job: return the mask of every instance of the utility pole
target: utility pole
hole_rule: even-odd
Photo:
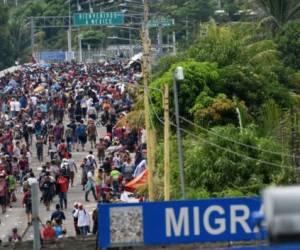
[[[80,33],[78,36],[78,41],[79,55],[79,62],[81,63],[83,61],[82,52],[82,38]]]
[[[33,58],[35,53],[34,49],[35,39],[34,35],[35,31],[35,27],[34,27],[35,25],[33,17],[30,17],[30,21],[31,35],[31,46],[32,56]]]
[[[170,199],[170,148],[169,144],[170,132],[170,128],[169,107],[169,88],[167,84],[165,84],[164,87],[163,105],[164,111],[164,197],[165,201],[171,200]]]
[[[176,55],[176,34],[175,29],[172,34],[173,38],[173,54]],[[175,19],[172,19],[173,26],[175,26]]]
[[[39,200],[38,187],[38,183],[33,183],[31,186],[31,190],[32,208],[32,223],[34,231],[34,236],[33,249],[36,250],[40,250],[41,248],[40,234],[39,223],[40,223],[39,218]]]
[[[163,36],[162,38],[163,34],[163,28],[161,24],[158,26],[157,42],[158,46],[158,54],[160,55],[162,52],[162,44]]]
[[[190,40],[189,39],[189,25],[188,27],[189,23],[188,18],[187,16],[185,21],[186,29],[186,41]]]
[[[154,141],[152,138],[154,134],[153,128],[151,128],[150,117],[150,109],[148,91],[149,80],[150,70],[150,50],[149,29],[148,25],[149,17],[149,11],[148,0],[144,0],[144,18],[142,28],[143,53],[143,61],[142,66],[143,70],[144,92],[144,96],[145,122],[147,138],[147,154],[148,182],[148,186],[149,200],[154,202],[154,190],[153,179],[154,161],[153,156],[154,156],[153,152],[154,148],[152,148]]]
[[[69,0],[69,20],[68,29],[67,36],[68,46],[69,58],[68,58],[70,61],[71,55],[70,57],[72,50],[72,33],[71,28],[72,30],[71,25],[71,0]]]

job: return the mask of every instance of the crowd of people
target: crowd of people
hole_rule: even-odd
[[[43,239],[66,236],[66,232],[63,228],[63,221],[65,217],[62,211],[68,208],[68,192],[76,183],[76,174],[80,174],[81,178],[80,182],[86,203],[90,201],[90,193],[96,202],[109,202],[119,200],[126,184],[145,170],[146,164],[145,129],[141,127],[131,127],[127,121],[123,125],[120,121],[126,121],[126,117],[133,107],[133,101],[127,90],[129,85],[135,84],[134,77],[136,70],[126,66],[122,61],[112,61],[99,64],[80,64],[72,63],[50,64],[33,64],[23,65],[20,70],[7,74],[0,79],[0,201],[3,213],[17,201],[16,190],[22,189],[23,195],[22,201],[30,226],[32,209],[31,186],[34,182],[38,183],[41,195],[40,200],[49,212],[54,199],[56,195],[59,201],[54,212],[41,233]],[[97,233],[97,215],[93,214],[93,227],[91,231],[89,214],[81,203],[75,203],[73,211],[74,229],[77,235],[85,235],[91,232]],[[82,161],[76,162],[73,156],[74,152],[85,152]]]

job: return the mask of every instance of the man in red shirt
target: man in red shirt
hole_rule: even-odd
[[[62,175],[60,175],[57,179],[57,183],[59,190],[59,195],[60,205],[62,210],[64,209],[63,204],[64,202],[65,208],[66,210],[67,208],[67,195],[69,184],[68,178]]]
[[[48,220],[45,227],[41,229],[41,237],[43,240],[47,240],[54,239],[56,234],[55,235],[55,230],[53,229],[51,225],[51,221]]]

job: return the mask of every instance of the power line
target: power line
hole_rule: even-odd
[[[278,167],[290,168],[285,166],[274,163],[259,159],[244,155],[232,150],[221,146],[203,138],[198,135],[196,135],[185,129],[180,127],[180,130],[193,137],[197,139],[199,139],[208,144],[219,149],[235,155],[239,157],[254,161],[258,161],[267,165]],[[154,104],[151,98],[149,96],[150,106],[154,114],[155,115],[157,120],[163,125],[164,125],[164,121],[160,118],[154,107]],[[150,89],[156,90],[163,94],[162,90],[155,88],[151,87],[147,87],[148,91]],[[133,86],[140,88],[144,88],[145,87],[139,84],[137,84]],[[170,122],[171,126],[177,128],[177,125],[172,122]],[[265,150],[268,152],[274,153],[275,152]],[[244,144],[244,145],[251,146],[251,145]],[[262,149],[256,148],[260,151]],[[232,140],[232,142],[237,142],[233,140]],[[280,157],[282,155],[278,153]],[[191,121],[187,120],[188,121],[192,123]]]
[[[218,137],[236,144],[241,146],[253,149],[257,151],[279,156],[283,156],[291,158],[300,158],[300,157],[295,156],[288,154],[278,152],[274,152],[269,150],[263,149],[247,144],[232,139],[221,135],[212,131],[213,130],[206,129],[203,127],[181,116],[180,115],[180,119],[188,123],[197,127],[210,134],[214,135]],[[151,89],[159,91],[163,96],[162,90],[161,90],[157,88],[151,88]],[[152,101],[152,105],[154,105],[153,103]]]
[[[241,146],[253,149],[259,151],[275,155],[281,156],[285,156],[291,158],[300,158],[289,154],[287,154],[278,152],[274,152],[269,150],[262,149],[251,145],[242,143],[243,142],[237,141],[232,139],[221,135],[212,131],[213,130],[206,129],[203,127],[181,116],[180,115],[180,119],[188,123],[197,127],[210,134],[214,135],[218,137],[236,144]]]

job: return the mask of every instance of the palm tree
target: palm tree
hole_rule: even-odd
[[[264,11],[265,17],[261,22],[267,23],[271,23],[274,28],[274,30],[277,30],[281,28],[287,22],[300,17],[300,1],[298,0],[255,0],[255,1],[261,8]]]

